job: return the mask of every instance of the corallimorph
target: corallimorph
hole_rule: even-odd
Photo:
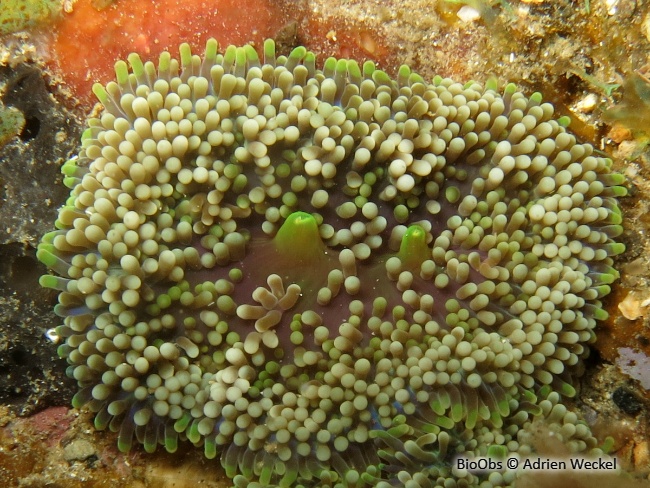
[[[179,61],[163,52],[157,67],[133,54],[116,64],[117,81],[93,88],[105,111],[88,122],[79,156],[62,167],[71,196],[59,213],[55,231],[44,236],[37,255],[55,274],[42,277],[41,284],[60,291],[56,312],[65,319],[57,333],[66,340],[59,348],[80,388],[72,403],[96,411],[95,427],[119,432],[118,447],[125,452],[137,441],[150,453],[160,444],[173,453],[185,439],[220,461],[236,486],[503,486],[515,479],[512,471],[477,474],[453,468],[454,456],[529,454],[526,432],[534,418],[544,418],[575,453],[597,448],[588,426],[562,404],[562,397],[571,397],[598,320],[607,318],[600,301],[618,275],[611,261],[624,247],[613,240],[623,231],[616,197],[625,194],[622,176],[611,173],[611,161],[575,139],[537,92],[528,98],[508,84],[500,95],[494,84],[460,83],[437,77],[430,84],[403,65],[395,80],[369,63],[330,58],[319,71],[312,53],[301,47],[277,57],[273,41],[265,42],[261,59],[252,47],[229,47],[220,55],[216,41],[210,40],[201,59],[182,44]]]

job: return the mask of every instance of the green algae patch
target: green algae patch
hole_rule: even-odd
[[[635,72],[630,75],[625,81],[623,85],[623,96],[621,102],[604,112],[604,120],[608,122],[616,122],[620,124],[633,132],[636,137],[643,136],[650,139],[650,81],[647,76],[647,73]]]
[[[14,137],[20,134],[25,124],[25,119],[21,111],[12,107],[0,107],[0,147],[1,147],[10,141]]]
[[[59,16],[62,10],[62,2],[58,0],[4,0],[0,12],[0,35],[15,33],[38,25],[54,19]]]

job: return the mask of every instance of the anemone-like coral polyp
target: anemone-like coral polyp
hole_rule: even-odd
[[[515,472],[473,473],[451,468],[454,455],[530,454],[527,432],[534,418],[544,418],[575,453],[598,450],[587,425],[561,403],[572,394],[598,320],[607,317],[600,304],[617,275],[611,259],[624,248],[613,240],[622,232],[616,197],[625,194],[622,176],[611,173],[611,160],[597,155],[591,145],[578,143],[537,93],[528,98],[508,84],[500,95],[492,85],[462,84],[437,77],[430,83],[403,66],[395,80],[369,63],[330,58],[317,70],[314,55],[302,47],[279,57],[272,41],[265,42],[261,60],[252,46],[228,47],[222,55],[212,39],[201,58],[182,45],[179,61],[164,52],[156,66],[134,54],[116,64],[116,82],[93,88],[105,111],[88,121],[79,155],[62,167],[71,196],[59,213],[55,231],[44,236],[37,255],[55,274],[42,277],[42,285],[61,291],[56,311],[65,321],[57,330],[66,342],[58,348],[80,388],[72,403],[96,412],[95,427],[117,431],[120,450],[128,450],[136,441],[152,452],[160,445],[172,453],[183,440],[202,447],[208,458],[218,457],[236,486],[510,486]]]

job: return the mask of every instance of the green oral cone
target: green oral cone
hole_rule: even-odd
[[[418,224],[409,226],[402,239],[398,255],[404,269],[410,270],[417,269],[422,265],[422,263],[431,257],[431,252],[426,243],[426,231]]]
[[[299,211],[289,215],[278,231],[273,241],[274,246],[278,255],[278,259],[290,266],[305,266],[310,264],[316,262],[324,256],[324,250],[325,246],[322,241],[320,235],[317,221],[311,214]]]

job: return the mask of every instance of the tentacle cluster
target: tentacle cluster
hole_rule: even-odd
[[[437,77],[430,84],[404,66],[394,80],[371,64],[330,58],[319,71],[313,54],[302,48],[277,57],[272,41],[265,42],[262,60],[252,47],[228,47],[222,55],[212,39],[201,58],[182,45],[178,61],[165,52],[156,66],[134,54],[116,64],[116,81],[93,89],[105,109],[99,118],[89,119],[78,157],[64,164],[65,183],[72,191],[55,224],[56,230],[44,236],[37,255],[55,274],[42,277],[42,285],[60,291],[56,311],[65,322],[57,329],[66,342],[58,349],[81,388],[72,403],[96,411],[95,426],[119,432],[119,448],[128,451],[135,439],[151,452],[160,444],[173,453],[183,439],[203,448],[207,458],[218,457],[236,486],[468,486],[485,482],[481,476],[452,469],[451,460],[456,454],[485,455],[488,451],[523,452],[529,449],[524,432],[536,416],[565,424],[558,431],[581,452],[596,447],[588,428],[562,410],[561,396],[571,396],[598,319],[607,317],[599,302],[617,276],[611,257],[624,251],[614,240],[621,232],[621,216],[615,198],[624,194],[622,176],[611,173],[611,161],[575,139],[537,93],[528,98],[509,84],[501,95],[493,85],[463,84]],[[511,484],[512,472],[489,477],[495,486]]]

